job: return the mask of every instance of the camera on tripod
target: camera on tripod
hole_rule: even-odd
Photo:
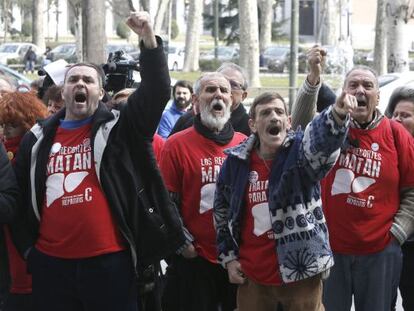
[[[124,51],[120,50],[109,54],[107,63],[103,67],[106,77],[106,84],[104,88],[108,92],[113,92],[113,94],[125,88],[132,88],[134,84],[133,71],[139,71],[139,62],[132,59],[129,55],[124,53]]]

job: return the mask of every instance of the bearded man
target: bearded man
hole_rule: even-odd
[[[200,113],[195,116],[193,126],[170,137],[166,142],[162,153],[160,166],[167,187],[180,213],[187,239],[187,243],[171,261],[167,271],[167,282],[163,302],[163,310],[201,310],[205,311],[218,310],[235,310],[235,298],[236,288],[228,282],[227,273],[217,262],[217,253],[212,211],[216,180],[225,157],[223,150],[236,145],[244,139],[245,135],[235,132],[229,121],[231,112],[232,96],[230,83],[222,73],[204,73],[195,83],[194,88],[193,103]]]
[[[175,84],[172,91],[174,99],[171,106],[164,111],[161,119],[159,125],[157,133],[165,139],[168,137],[175,124],[180,117],[186,112],[189,107],[191,103],[191,99],[193,92],[192,84],[188,81],[182,80],[178,80]]]

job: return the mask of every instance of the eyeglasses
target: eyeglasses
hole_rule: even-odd
[[[244,89],[243,85],[233,80],[229,80],[230,85],[232,90],[244,90]]]

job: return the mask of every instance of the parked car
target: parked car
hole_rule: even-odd
[[[383,75],[378,78],[379,87],[380,91],[380,99],[378,107],[381,112],[384,114],[388,105],[389,99],[392,93],[397,87],[406,85],[410,86],[414,88],[414,74],[413,70],[408,72],[400,73],[391,73]]]
[[[31,43],[5,43],[0,45],[0,64],[7,65],[11,60],[15,60],[14,64],[15,63],[23,64],[23,59],[26,53],[29,50],[30,46],[36,54],[38,58],[36,63],[41,63],[41,60],[39,56],[41,56],[42,52],[39,47]]]
[[[57,46],[49,52],[49,56],[51,60],[51,61],[55,61],[59,59],[63,59],[69,63],[75,63],[79,60],[77,60],[76,49],[76,44],[74,43],[65,43],[67,44],[62,44]]]
[[[223,62],[227,61],[232,62],[237,62],[239,58],[239,47],[237,46],[220,46],[218,47],[217,48],[217,56],[219,61]],[[215,50],[213,47],[213,49],[200,55],[200,60],[211,60],[215,59]]]
[[[168,46],[168,64],[169,70],[175,71],[184,69],[183,68],[185,56],[185,50],[184,46],[175,45],[170,43]]]
[[[24,90],[25,89],[30,90],[30,85],[32,81],[25,76],[14,70],[4,65],[0,64],[0,74],[2,74],[9,78],[11,82],[15,85],[16,88],[20,90]]]
[[[275,72],[279,72],[279,73],[283,72],[288,65],[290,49],[286,46],[270,46],[266,48],[261,56],[261,67],[267,67],[270,71]]]

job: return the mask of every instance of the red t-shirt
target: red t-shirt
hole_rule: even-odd
[[[213,224],[213,214],[212,212],[215,188],[215,183],[218,176],[225,157],[223,150],[238,144],[245,138],[245,135],[235,132],[232,140],[226,145],[219,145],[213,141],[204,137],[192,127],[171,136],[166,141],[161,158],[160,167],[168,190],[179,194],[181,199],[181,207],[180,212],[185,226],[195,238],[194,244],[199,255],[213,263],[217,263],[216,233]]]
[[[161,153],[165,142],[163,138],[158,134],[154,134],[152,145],[154,152],[155,157],[158,164],[160,161]]]
[[[86,258],[118,251],[125,249],[122,239],[112,217],[108,203],[99,183],[95,169],[90,134],[92,124],[89,123],[74,129],[58,128],[53,145],[50,152],[47,168],[46,193],[40,224],[39,238],[36,245],[39,250],[51,256],[63,258]]]
[[[359,148],[352,147],[340,156],[334,167],[322,182],[322,200],[329,230],[332,249],[337,253],[363,255],[377,252],[383,250],[390,241],[389,231],[400,203],[400,188],[414,187],[414,156],[413,139],[401,125],[396,126],[394,136],[388,119],[383,119],[376,129],[366,130],[351,128],[349,134],[352,141],[358,138]]]
[[[260,284],[269,285],[273,286],[282,284],[279,272],[278,259],[276,253],[276,243],[274,234],[271,225],[271,218],[268,203],[268,179],[270,172],[270,168],[273,160],[263,161],[254,150],[251,155],[249,178],[249,182],[245,192],[245,212],[242,226],[241,239],[239,258],[243,272],[251,279]]]
[[[27,269],[26,262],[22,259],[20,255],[17,251],[11,239],[9,230],[7,226],[4,226],[5,237],[8,255],[11,280],[10,292],[17,294],[28,294],[32,292],[32,280],[31,275],[27,273]],[[19,136],[14,138],[8,139],[4,142],[5,149],[6,149],[9,160],[13,163],[15,162],[16,156],[18,149],[19,144],[23,136]]]

